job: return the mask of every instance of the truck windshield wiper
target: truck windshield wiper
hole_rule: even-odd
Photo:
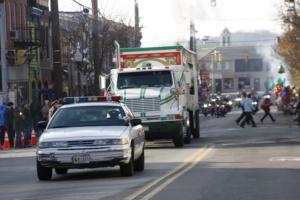
[[[61,128],[70,127],[72,126],[62,125],[60,126],[52,126],[48,128]]]
[[[120,86],[120,89],[123,89],[134,88],[134,86]]]

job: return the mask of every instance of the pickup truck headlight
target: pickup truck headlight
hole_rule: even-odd
[[[40,142],[38,146],[40,147],[38,148],[55,148],[66,147],[69,145],[65,142]]]
[[[129,144],[129,140],[126,138],[121,138],[119,139],[105,139],[95,140],[94,145],[100,145],[98,146],[107,145],[122,145]]]

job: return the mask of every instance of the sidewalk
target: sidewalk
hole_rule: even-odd
[[[36,147],[31,147],[29,148],[24,148],[20,149],[20,148],[17,149],[13,148],[6,150],[0,150],[0,159],[5,158],[11,158],[28,157],[34,157],[35,155]]]

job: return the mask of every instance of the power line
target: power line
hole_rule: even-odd
[[[274,38],[270,39],[272,38],[268,39],[254,40],[247,40],[233,41],[229,42],[232,43],[243,43],[258,42],[263,42],[272,41],[276,41],[277,39],[278,38]],[[207,43],[221,43],[218,41],[204,41],[205,45]]]

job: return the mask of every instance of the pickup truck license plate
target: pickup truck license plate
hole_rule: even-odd
[[[74,156],[73,154],[72,161],[74,164],[80,164],[89,163],[91,160],[91,158],[89,154],[75,154]]]

